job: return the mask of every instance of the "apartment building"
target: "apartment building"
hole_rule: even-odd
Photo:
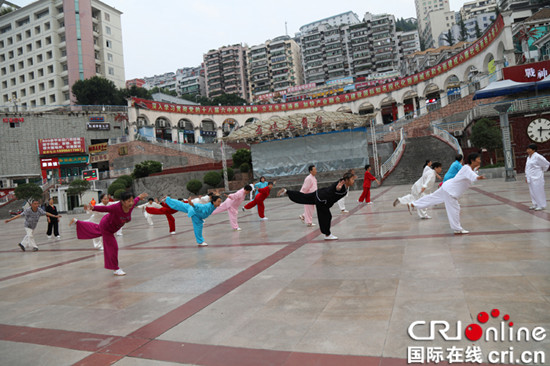
[[[497,4],[496,0],[475,0],[464,3],[460,10],[460,17],[464,22],[470,19],[475,18],[479,15],[491,13],[495,13],[497,8]]]
[[[160,75],[155,75],[151,77],[144,77],[145,83],[143,87],[149,90],[157,87],[160,89],[166,89],[170,91],[177,92],[177,82],[176,73],[172,72],[168,72]]]
[[[98,0],[82,0],[75,2],[56,0],[40,0],[0,17],[0,106],[22,110],[29,110],[37,107],[65,105],[75,102],[70,89],[74,82],[96,76],[100,76],[112,81],[118,87],[125,87],[125,82],[121,22],[121,12],[114,8]]]
[[[202,65],[195,67],[188,67],[176,70],[176,75],[178,94],[183,95],[187,94],[190,95],[202,96],[206,96],[206,92],[205,73],[204,66]]]
[[[511,11],[512,22],[515,23],[520,22],[530,17],[536,13],[544,7],[549,5],[548,1],[544,0],[499,0],[499,8],[501,12],[507,11]]]
[[[211,50],[204,55],[205,79],[207,97],[212,98],[225,94],[235,94],[244,99],[248,100],[249,95],[247,77],[247,64],[246,59],[247,47],[237,44],[235,45],[222,47],[216,50]]]
[[[296,42],[288,36],[281,36],[262,44],[250,47],[247,53],[248,79],[250,96],[248,97],[251,101],[271,98],[276,95],[280,96],[286,94],[287,89],[304,83],[301,58],[300,48]]]
[[[349,11],[344,13],[321,19],[307,24],[300,27],[299,30],[302,33],[307,33],[312,31],[320,25],[325,24],[331,27],[338,27],[341,25],[345,25],[356,24],[361,22],[358,16],[353,11]]]
[[[454,22],[454,12],[450,12],[449,0],[415,0],[415,6],[418,23],[418,30],[421,42],[426,49],[435,46],[439,35],[442,31],[442,27],[448,23],[449,23],[449,17],[452,15]],[[452,25],[451,23],[444,31],[446,32]],[[430,16],[431,12],[436,14]],[[447,17],[446,21],[443,20]]]

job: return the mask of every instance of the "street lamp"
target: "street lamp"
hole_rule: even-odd
[[[503,103],[499,103],[493,107],[499,114],[501,132],[502,136],[503,148],[505,160],[505,182],[516,181],[513,162],[512,153],[509,124],[508,111],[513,103],[510,102]]]

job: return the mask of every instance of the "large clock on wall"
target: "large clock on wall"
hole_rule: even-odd
[[[527,128],[527,134],[531,140],[538,143],[542,143],[546,142],[550,140],[550,120],[543,118],[537,118],[530,122]]]

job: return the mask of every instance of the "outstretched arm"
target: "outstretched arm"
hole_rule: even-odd
[[[5,220],[5,223],[7,223],[21,217],[23,215],[17,215],[9,219]]]

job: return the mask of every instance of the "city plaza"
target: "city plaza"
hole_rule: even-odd
[[[134,210],[132,222],[123,228],[124,236],[118,237],[120,265],[128,274],[119,278],[103,268],[103,253],[94,249],[90,240],[77,240],[74,228],[67,227],[71,215],[61,217],[61,240],[46,239],[46,218],[42,218],[35,233],[39,252],[21,252],[17,246],[24,234],[22,219],[2,225],[0,284],[0,365],[254,365],[402,365],[419,362],[419,350],[441,350],[444,364],[459,363],[456,354],[479,346],[485,364],[491,351],[492,359],[514,364],[519,357],[545,353],[546,359],[536,364],[547,364],[550,345],[549,337],[515,341],[483,341],[471,342],[463,336],[469,323],[497,329],[527,328],[531,335],[536,327],[550,329],[550,212],[529,210],[530,198],[523,174],[515,182],[507,182],[499,178],[476,182],[461,199],[461,223],[471,234],[453,235],[442,205],[430,210],[431,220],[422,220],[402,207],[392,208],[393,199],[410,191],[410,185],[384,186],[373,189],[373,205],[357,204],[360,191],[352,190],[346,200],[347,215],[334,208],[332,231],[340,240],[324,242],[317,226],[308,229],[298,218],[304,208],[281,197],[266,200],[266,221],[259,221],[255,210],[239,214],[240,233],[232,230],[225,214],[208,217],[203,234],[210,245],[200,248],[195,243],[190,219],[180,213],[176,215],[177,235],[169,235],[165,217],[154,216],[155,226],[148,226],[140,210]],[[412,335],[416,338],[429,336],[430,321],[445,321],[451,326],[447,334],[461,340],[445,340],[437,333],[432,340],[414,340],[408,327],[419,320],[427,323],[413,326]],[[479,313],[496,309],[501,313],[484,324],[477,320]],[[512,349],[513,361],[505,359]]]

